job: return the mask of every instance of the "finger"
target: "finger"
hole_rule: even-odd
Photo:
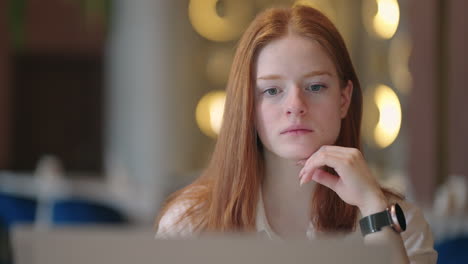
[[[356,152],[360,152],[359,150],[355,148],[347,147],[332,145],[324,145],[316,152],[320,151],[324,151],[334,153],[352,154]]]
[[[328,145],[324,145],[317,151],[306,161],[310,161],[312,157],[327,154],[343,160],[359,160],[363,158],[361,153],[358,149],[345,147]],[[306,162],[305,167],[307,164]]]
[[[299,186],[301,186],[306,183],[310,182],[312,179],[312,173],[308,173],[310,174],[299,174]]]
[[[336,192],[336,187],[339,181],[339,177],[335,175],[320,169],[316,170],[315,170],[311,178],[311,180],[312,180],[329,188]]]
[[[306,163],[307,159],[303,159],[305,160],[299,160],[297,163],[296,161],[296,165],[304,166]]]
[[[303,177],[312,173],[313,173],[313,171],[322,167],[327,166],[332,168],[336,168],[340,166],[342,162],[341,162],[343,158],[342,155],[325,151],[320,151],[322,152],[317,152],[312,155],[308,160],[307,162],[301,170],[299,174]]]
[[[305,173],[300,174],[300,186],[309,182],[312,180],[313,174],[315,172],[311,172],[304,174]]]
[[[336,157],[342,159],[342,161],[347,161],[347,163],[352,163],[356,164],[360,163],[365,160],[360,150],[355,148],[351,148],[338,146],[323,146],[316,152],[324,152]]]
[[[305,159],[305,161],[303,170],[305,167],[310,167],[313,159],[316,159],[317,156],[321,156],[329,154],[333,154],[332,153],[338,156],[342,156],[342,154],[340,154],[340,149],[330,145],[324,145],[321,147],[315,152],[307,159]]]
[[[358,152],[360,151],[354,148],[349,148],[338,146],[324,145],[310,157],[305,161],[304,167],[300,170],[299,176],[300,182],[310,181],[314,170],[327,166],[339,171],[340,167],[338,166],[343,166],[344,161],[350,159],[350,156],[357,154],[356,151]]]
[[[339,177],[326,171],[322,169],[316,169],[314,172],[306,175],[302,178],[300,184],[301,186],[313,180],[314,181],[327,187],[335,191],[335,188],[339,180]]]

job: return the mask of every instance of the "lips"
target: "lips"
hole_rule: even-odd
[[[293,125],[283,130],[280,134],[295,134],[308,133],[313,132],[313,130],[301,125]]]

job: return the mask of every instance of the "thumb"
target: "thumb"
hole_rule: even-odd
[[[300,160],[296,162],[296,165],[299,166],[304,166],[307,161],[307,159],[302,159],[304,160]]]

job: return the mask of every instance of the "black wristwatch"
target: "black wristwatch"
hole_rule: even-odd
[[[406,220],[403,212],[400,206],[396,202],[384,211],[364,217],[359,221],[362,234],[364,237],[368,234],[380,231],[383,227],[387,226],[391,226],[393,230],[395,230],[398,234],[406,230]]]

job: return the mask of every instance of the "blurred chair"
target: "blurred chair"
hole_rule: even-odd
[[[10,228],[12,224],[19,223],[33,223],[36,215],[37,201],[31,198],[26,198],[14,195],[4,193],[0,193],[0,217],[7,230]]]
[[[5,264],[13,263],[12,256],[11,246],[10,243],[10,235],[5,222],[0,217],[0,263]]]
[[[118,210],[109,206],[94,201],[79,199],[69,198],[67,199],[60,199],[53,201],[50,224],[55,225],[102,224],[123,224],[128,223],[127,218]],[[38,203],[35,199],[22,197],[4,193],[0,193],[0,220],[4,229],[9,230],[13,224],[33,224],[36,219]]]
[[[129,222],[122,213],[112,207],[95,202],[81,199],[65,199],[61,200],[56,200],[53,205],[52,214],[52,221],[54,225],[71,225],[94,224],[125,224]]]
[[[468,263],[468,235],[464,235],[466,236],[462,236],[442,241],[436,244],[435,248],[438,252],[438,263],[443,264],[451,264]]]
[[[9,236],[10,238],[10,231],[12,226],[17,223],[33,223],[35,219],[37,205],[37,201],[30,198],[26,198],[15,195],[4,193],[0,193],[0,263],[13,263]]]

